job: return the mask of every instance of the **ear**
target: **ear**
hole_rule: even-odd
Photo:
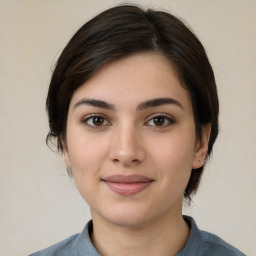
[[[71,167],[71,163],[68,151],[67,146],[65,142],[62,142],[63,152],[64,160],[66,164],[67,167]]]
[[[204,126],[202,130],[201,138],[198,139],[196,143],[194,155],[194,158],[192,167],[193,169],[197,169],[203,166],[204,165],[204,161],[207,153],[209,140],[211,131],[211,126],[212,125],[208,124]]]

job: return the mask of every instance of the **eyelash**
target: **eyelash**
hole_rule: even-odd
[[[99,129],[106,126],[110,126],[111,124],[104,115],[96,114],[92,114],[88,116],[81,121],[81,122],[91,128],[95,129]],[[156,115],[150,117],[149,120],[144,124],[147,126],[152,126],[158,128],[163,128],[175,123],[175,121],[173,118],[166,114],[162,113],[158,114],[154,114]],[[155,118],[162,118],[164,121],[163,125],[152,125],[148,124],[152,121],[153,123]],[[95,121],[96,118],[98,118],[102,119],[103,123],[99,125],[91,124],[89,123],[90,119],[92,122]]]
[[[168,126],[175,123],[175,120],[170,116],[166,114],[162,113],[158,114],[154,114],[156,115],[150,117],[150,119],[145,123],[147,126],[151,126],[149,125],[148,125],[151,120],[153,123],[155,118],[160,118],[164,119],[164,121],[163,125],[151,125],[157,128],[161,128],[160,129]]]
[[[97,114],[92,114],[88,116],[82,120],[82,123],[90,127],[91,128],[95,129],[99,129],[106,126],[110,126],[110,123],[105,116]],[[103,123],[102,125],[89,124],[90,119],[93,123],[94,120],[92,120],[97,118],[99,118],[103,120]],[[107,122],[107,124],[103,124],[106,122]]]

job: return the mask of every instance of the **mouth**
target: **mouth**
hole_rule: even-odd
[[[121,175],[114,175],[103,179],[102,180],[112,191],[118,194],[127,196],[136,194],[147,188],[152,184],[154,180],[142,175],[127,175],[129,176]]]

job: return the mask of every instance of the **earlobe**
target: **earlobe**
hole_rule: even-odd
[[[65,143],[61,144],[63,145],[63,152],[64,160],[66,164],[66,165],[68,168],[72,166],[71,165],[69,154]]]
[[[65,151],[67,150],[63,151],[64,157],[65,162],[67,167],[71,167],[71,165],[69,155],[67,151]]]
[[[196,144],[194,156],[193,166],[192,167],[193,169],[197,169],[203,166],[204,165],[204,161],[208,150],[208,146],[211,130],[211,126],[212,125],[208,124],[203,127],[201,137]]]

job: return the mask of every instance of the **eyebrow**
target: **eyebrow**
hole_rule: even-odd
[[[86,99],[84,98],[82,99],[75,104],[73,108],[74,109],[81,105],[85,105],[101,108],[111,110],[115,110],[115,106],[114,105],[101,100],[95,99]]]
[[[154,98],[156,99],[151,99],[141,103],[137,106],[137,110],[141,111],[142,110],[148,109],[148,108],[161,106],[167,104],[172,104],[177,106],[181,108],[182,109],[184,109],[181,103],[178,101],[172,98]],[[81,105],[86,105],[101,108],[110,110],[114,110],[116,109],[115,105],[112,104],[102,100],[94,99],[89,99],[83,98],[76,103],[73,108],[74,109]]]
[[[178,101],[172,98],[156,98],[154,99],[153,99],[143,102],[142,103],[138,105],[137,109],[140,110],[144,110],[148,108],[161,106],[162,105],[169,104],[173,104],[181,108],[182,109],[184,109],[181,103]]]

